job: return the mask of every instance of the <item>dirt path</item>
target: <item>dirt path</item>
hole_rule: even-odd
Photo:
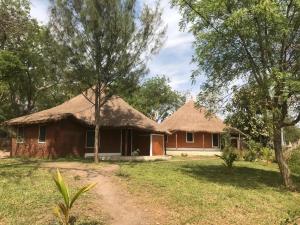
[[[94,182],[98,183],[94,190],[98,194],[102,197],[98,198],[99,205],[112,219],[109,224],[112,225],[158,225],[167,224],[167,210],[161,206],[152,204],[150,204],[144,200],[141,196],[136,196],[128,192],[125,185],[121,185],[115,175],[119,168],[119,166],[114,164],[105,166],[102,168],[94,168],[90,165],[76,162],[64,163],[57,162],[53,163],[44,163],[40,166],[50,168],[59,168],[71,173],[74,176],[80,176],[82,181],[86,183]]]

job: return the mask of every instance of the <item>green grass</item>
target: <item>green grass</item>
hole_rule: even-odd
[[[171,211],[176,211],[170,224],[279,224],[292,215],[300,215],[300,194],[296,192],[291,192],[284,189],[281,184],[281,180],[276,164],[270,164],[243,162],[237,162],[232,170],[230,170],[224,167],[221,160],[209,158],[198,160],[191,160],[185,159],[182,161],[178,161],[162,162],[134,163],[121,164],[121,172],[129,187],[132,192],[138,194],[144,193],[151,196],[155,201],[159,201],[167,206]],[[295,181],[299,180],[297,176]]]
[[[52,179],[53,170],[40,168],[40,161],[36,161],[16,159],[2,159],[0,162],[0,224],[10,225],[47,224],[54,224],[55,219],[52,212],[54,206],[61,198]],[[87,194],[75,203],[74,215],[78,216],[78,224],[90,225],[103,224],[103,220],[102,216],[92,211],[95,203],[91,194]],[[76,187],[79,185],[76,178],[68,177],[65,174],[66,179],[70,183],[71,189]]]

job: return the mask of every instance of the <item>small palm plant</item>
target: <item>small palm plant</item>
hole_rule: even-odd
[[[79,196],[93,188],[96,184],[97,183],[93,183],[85,186],[78,190],[73,197],[70,196],[70,192],[68,186],[64,181],[62,176],[61,175],[59,170],[57,168],[57,173],[53,177],[55,183],[57,187],[63,198],[63,202],[59,202],[55,208],[54,209],[55,216],[58,218],[60,224],[63,225],[71,225],[75,223],[75,217],[70,217],[70,212],[75,202],[78,198]]]

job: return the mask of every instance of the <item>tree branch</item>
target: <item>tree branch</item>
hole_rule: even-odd
[[[299,122],[300,122],[300,113],[299,113],[295,120],[294,120],[290,122],[284,122],[282,123],[282,127],[290,126],[294,126],[295,125]]]

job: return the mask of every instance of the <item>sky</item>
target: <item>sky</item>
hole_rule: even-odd
[[[153,56],[148,65],[150,71],[149,73],[149,77],[157,75],[166,75],[170,80],[170,84],[173,89],[183,92],[187,92],[195,98],[199,90],[199,85],[203,78],[199,78],[193,86],[190,78],[192,70],[196,67],[191,62],[193,51],[192,45],[194,38],[192,34],[185,31],[180,31],[179,24],[181,17],[178,10],[176,8],[172,8],[168,0],[161,0],[160,4],[163,10],[163,21],[167,26],[166,40],[159,54]],[[41,23],[46,24],[49,19],[49,0],[31,0],[31,16],[37,19]],[[144,2],[150,5],[154,1],[148,0],[141,0],[142,4]]]

